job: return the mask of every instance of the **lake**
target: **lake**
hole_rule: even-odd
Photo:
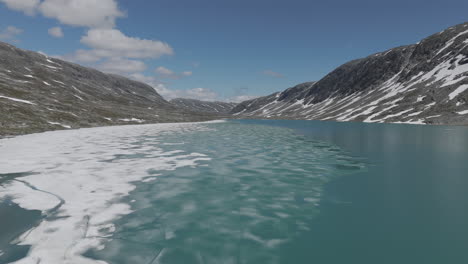
[[[0,263],[249,263],[355,263],[364,264],[387,263],[468,263],[468,127],[348,123],[313,121],[260,120],[232,120],[224,122],[168,124],[111,127],[49,132],[0,140]]]

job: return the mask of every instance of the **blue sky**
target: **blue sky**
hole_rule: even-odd
[[[302,82],[317,80],[344,62],[397,46],[414,43],[427,36],[453,25],[468,21],[468,0],[424,1],[419,0],[369,1],[347,1],[341,0],[319,1],[291,0],[287,1],[245,0],[229,1],[207,0],[0,0],[0,40],[9,42],[21,48],[38,51],[106,71],[125,75],[152,85],[166,98],[182,96],[203,99],[238,100],[282,90]]]

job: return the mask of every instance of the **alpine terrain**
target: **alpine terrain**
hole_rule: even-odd
[[[21,134],[59,129],[128,124],[170,122],[201,121],[217,118],[211,114],[195,112],[180,108],[163,99],[153,88],[145,84],[116,75],[106,74],[96,70],[60,60],[48,57],[39,53],[19,49],[0,41],[0,136]]]
[[[171,99],[170,102],[182,108],[189,110],[200,112],[204,112],[222,114],[227,114],[238,104],[234,103],[228,102],[213,101],[215,102],[191,99],[181,98]]]
[[[317,82],[305,83],[271,95],[243,102],[234,108],[231,113],[238,117],[256,117],[278,119],[297,119],[403,123],[468,125],[468,22],[453,27],[424,39],[417,44],[399,47],[363,58],[351,61],[339,67]]]

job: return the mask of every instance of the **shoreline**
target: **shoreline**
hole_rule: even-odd
[[[112,127],[117,128],[121,127],[134,126],[144,126],[172,124],[172,125],[177,124],[199,124],[220,123],[230,119],[224,118],[226,119],[216,119],[204,121],[200,121],[186,122],[188,121],[180,122],[168,122],[154,123],[132,124],[120,124],[100,126],[85,127],[73,128],[68,129],[66,128],[50,130],[40,131],[35,132],[18,134],[8,135],[0,135],[0,141],[7,139],[15,138],[24,136],[40,134],[48,133],[52,132],[75,131],[81,130],[94,129]]]
[[[350,121],[327,120],[311,119],[298,119],[276,118],[254,117],[236,117],[232,116],[234,117],[216,119],[204,121],[197,121],[189,122],[185,121],[181,122],[168,122],[154,123],[132,124],[120,124],[99,126],[85,127],[74,128],[68,129],[66,128],[49,130],[33,132],[29,133],[23,133],[7,135],[1,135],[2,133],[0,131],[0,140],[11,138],[14,138],[22,136],[52,132],[61,131],[68,131],[109,127],[141,126],[151,125],[166,124],[195,124],[200,123],[200,124],[224,122],[228,120],[267,120],[290,121],[312,121],[329,122],[357,124],[375,124],[386,125],[384,124],[393,125],[400,125],[423,126],[437,126],[460,127],[468,127],[468,124],[452,124],[430,123],[401,122],[384,122],[380,123],[376,122]]]

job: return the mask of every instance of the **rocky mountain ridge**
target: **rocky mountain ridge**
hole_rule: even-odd
[[[211,101],[205,101],[192,99],[182,98],[171,99],[170,102],[181,108],[193,111],[200,112],[220,114],[226,115],[238,104],[229,102]]]
[[[151,86],[116,75],[106,74],[96,70],[60,60],[48,57],[39,53],[23,50],[6,43],[0,42],[0,136],[13,135],[59,129],[129,124],[168,122],[182,122],[211,120],[217,118],[212,114],[195,112],[180,108],[163,99]]]
[[[231,112],[234,116],[250,118],[295,119],[376,122],[468,125],[468,22],[453,27],[424,39],[417,44],[399,47],[375,54],[343,64],[317,82],[304,83],[281,92],[240,103]]]

